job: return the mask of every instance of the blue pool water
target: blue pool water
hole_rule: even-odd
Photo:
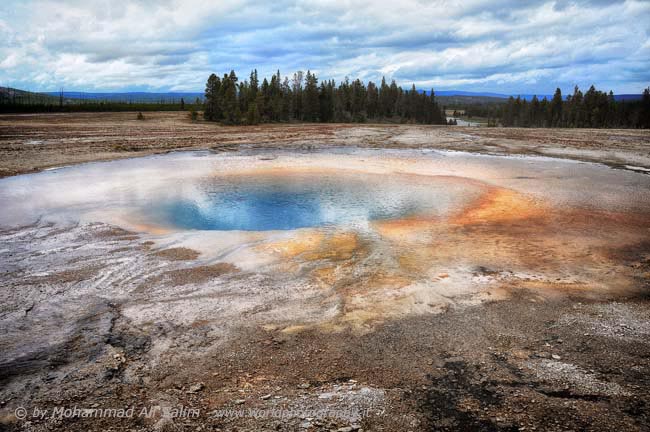
[[[211,200],[205,205],[200,206],[192,200],[180,199],[164,205],[160,209],[167,218],[167,222],[176,227],[188,229],[213,230],[284,230],[321,225],[331,222],[324,218],[320,208],[320,198],[318,194],[313,192],[292,193],[287,191],[226,191],[211,195]]]
[[[285,230],[343,224],[361,223],[373,220],[401,217],[432,209],[433,203],[419,200],[416,195],[403,195],[403,189],[383,186],[376,182],[370,182],[348,177],[330,177],[294,176],[278,178],[271,176],[256,176],[250,179],[226,180],[213,179],[199,183],[192,193],[185,192],[161,203],[155,208],[154,217],[160,224],[185,229],[208,230],[241,230],[252,231]]]

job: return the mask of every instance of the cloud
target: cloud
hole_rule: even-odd
[[[592,85],[619,93],[638,92],[650,83],[650,3],[646,1],[567,1],[466,0],[337,1],[331,0],[256,2],[245,0],[206,2],[198,0],[176,0],[115,2],[108,0],[5,0],[0,7],[0,84],[37,90],[54,90],[61,87],[72,90],[201,90],[209,73],[223,73],[233,69],[245,77],[254,66],[266,77],[280,69],[284,74],[311,69],[324,79],[359,78],[378,81],[384,76],[406,86],[413,82],[422,87],[457,88],[515,93],[551,93],[557,85],[568,91],[576,84],[585,87]]]

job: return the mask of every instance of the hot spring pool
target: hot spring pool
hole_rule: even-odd
[[[426,215],[441,215],[478,195],[478,188],[447,179],[427,178],[414,178],[410,176],[395,176],[361,175],[342,171],[334,174],[318,172],[308,174],[290,173],[279,175],[258,174],[203,178],[171,195],[161,198],[159,204],[140,210],[145,218],[158,225],[184,229],[205,230],[236,230],[253,231],[286,230],[310,227],[362,224],[372,221]]]
[[[481,198],[489,188],[504,187],[562,204],[607,208],[646,209],[650,198],[650,177],[591,164],[545,158],[506,158],[448,152],[349,149],[345,151],[318,152],[303,154],[278,152],[274,157],[253,153],[213,154],[206,152],[185,152],[108,162],[86,164],[0,180],[0,225],[23,225],[38,221],[104,222],[139,231],[155,229],[169,230],[256,231],[289,230],[312,227],[349,226],[363,227],[375,221],[424,217],[429,219],[450,217],[468,207],[480,204]]]

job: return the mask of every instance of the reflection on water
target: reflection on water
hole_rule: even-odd
[[[215,230],[251,230],[255,231],[282,230],[330,225],[361,224],[373,220],[397,218],[422,214],[437,215],[445,213],[459,201],[476,196],[472,192],[475,188],[452,183],[448,180],[432,178],[425,181],[397,175],[388,178],[370,174],[354,174],[342,172],[335,175],[325,173],[218,177],[198,181],[193,193],[182,193],[166,198],[148,212],[148,219],[160,225],[188,229]]]

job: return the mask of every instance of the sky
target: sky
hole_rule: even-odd
[[[356,79],[380,81],[382,76],[406,87],[413,83],[420,89],[483,91],[511,94],[552,94],[557,86],[567,93],[575,85],[585,88],[592,84],[603,90],[613,90],[616,94],[639,93],[650,84],[650,1],[627,1],[426,0],[330,0],[298,1],[275,0],[254,2],[245,0],[165,0],[101,1],[1,0],[0,5],[0,85],[36,91],[188,91],[203,91],[209,73],[221,75],[234,69],[242,79],[255,67],[261,76],[269,76],[279,69],[284,76],[310,69],[321,79]]]

